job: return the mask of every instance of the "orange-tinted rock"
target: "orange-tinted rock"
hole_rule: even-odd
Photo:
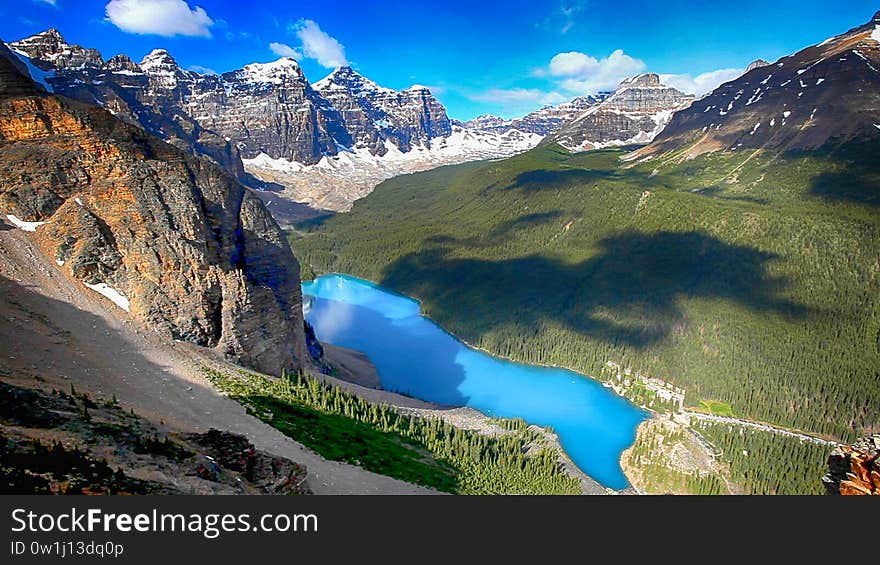
[[[301,304],[299,267],[278,227],[260,201],[218,165],[194,157],[119,120],[101,108],[42,93],[4,57],[0,55],[0,211],[28,221],[46,222],[34,235],[43,252],[71,276],[89,285],[105,284],[129,300],[131,314],[166,336],[217,349],[234,361],[271,374],[297,369],[307,363]]]
[[[830,455],[828,461],[829,472],[823,477],[823,481],[829,494],[854,495],[880,495],[880,434],[873,434],[862,439],[850,446],[839,446]]]

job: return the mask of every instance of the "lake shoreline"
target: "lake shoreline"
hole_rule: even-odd
[[[409,396],[379,387],[371,387],[339,375],[325,375],[313,372],[314,377],[328,384],[339,387],[372,403],[386,404],[393,407],[402,413],[425,418],[438,418],[460,429],[474,431],[492,437],[508,433],[504,429],[494,423],[493,418],[474,408],[466,406],[443,405]],[[557,450],[562,468],[572,477],[580,481],[583,495],[622,494],[630,488],[619,491],[604,486],[580,469],[571,459],[562,447],[556,434],[540,426],[532,425],[534,429],[543,435],[550,447]],[[365,377],[356,372],[365,368],[361,365],[356,367],[349,367],[349,371],[358,379]],[[369,358],[364,352],[358,352],[370,363]]]
[[[510,381],[519,384],[519,390],[515,385],[504,398],[510,397],[515,402],[519,402],[520,409],[500,408],[497,414],[494,407],[498,404],[482,405],[475,399],[476,406],[489,407],[490,413],[485,412],[473,405],[455,404],[433,401],[424,401],[419,399],[437,395],[433,392],[413,393],[412,389],[408,388],[411,383],[408,376],[401,378],[401,368],[398,364],[396,379],[401,382],[389,389],[383,389],[392,394],[430,404],[430,409],[436,413],[464,409],[473,411],[485,420],[504,414],[504,417],[520,417],[528,422],[543,421],[543,425],[538,426],[546,433],[552,434],[552,443],[559,448],[566,469],[582,475],[604,492],[617,493],[632,493],[629,477],[623,473],[620,464],[620,453],[616,453],[621,441],[628,441],[620,435],[625,433],[631,423],[634,431],[638,424],[631,418],[640,418],[651,417],[652,413],[634,404],[613,390],[609,390],[600,380],[566,367],[562,367],[543,363],[525,363],[511,359],[503,355],[498,355],[482,347],[476,346],[462,339],[422,313],[423,302],[418,298],[411,297],[392,289],[385,289],[381,284],[345,273],[326,273],[315,277],[312,281],[304,281],[303,296],[311,296],[315,305],[327,300],[321,307],[326,315],[334,316],[328,310],[330,302],[336,302],[370,310],[384,315],[384,298],[395,297],[412,304],[413,312],[404,316],[412,316],[429,325],[433,331],[438,330],[446,338],[457,344],[459,351],[469,351],[479,354],[494,363],[509,364],[519,380]],[[554,429],[557,425],[568,436],[567,442],[573,442],[572,447],[581,459],[590,462],[593,468],[608,468],[601,466],[611,464],[608,450],[613,449],[613,463],[616,467],[618,479],[612,479],[612,475],[606,477],[611,484],[620,483],[626,485],[618,488],[601,485],[587,472],[574,462],[570,453],[562,447],[562,442]],[[558,414],[565,414],[566,402],[570,411],[572,402],[585,402],[575,406],[591,407],[597,410],[609,410],[607,422],[612,422],[610,429],[603,424],[596,424],[596,419],[591,419],[588,412],[580,412],[586,416],[568,420]],[[546,411],[542,417],[540,410],[547,410],[540,404],[541,392],[545,401],[549,398],[566,398],[570,391],[575,395],[572,399],[563,401],[559,406],[563,411],[547,420]],[[523,386],[532,386],[536,378],[547,384],[536,390],[538,404],[533,407],[528,399],[523,405]],[[351,335],[347,339],[338,335],[333,342],[369,354],[369,342],[362,342],[360,347],[353,343]],[[477,389],[479,394],[484,394],[487,389],[492,393],[499,390],[494,382],[481,381],[479,375],[474,385],[473,376],[469,375],[471,386],[483,386],[483,389]],[[556,374],[550,373],[547,380],[542,380],[543,374],[531,372],[535,369],[540,369],[561,372]],[[363,334],[363,326],[352,324],[346,331]],[[337,286],[330,283],[333,277],[356,286],[350,286],[338,283]],[[386,350],[384,354],[386,367],[389,362],[389,355],[394,356]],[[467,366],[473,368],[468,361],[455,360],[456,364],[464,363],[463,367]],[[621,427],[614,426],[615,418],[623,418],[620,423]],[[378,343],[392,338],[382,333],[383,337],[379,339]],[[346,293],[341,301],[333,293]],[[372,302],[377,300],[383,306],[377,309]],[[550,391],[562,392],[556,396],[549,395]],[[396,389],[405,390],[405,393],[391,392]],[[628,443],[619,449],[622,451],[632,444]],[[374,326],[380,331],[386,329],[384,326]],[[599,443],[594,445],[590,439],[598,439]],[[494,368],[490,373],[497,374],[498,369]],[[590,488],[590,492],[597,492],[596,488]],[[379,298],[372,298],[374,291]],[[603,470],[600,476],[610,472]],[[448,363],[453,361],[446,359],[441,360]],[[516,412],[526,407],[524,412]],[[618,399],[612,402],[609,397]],[[361,331],[353,330],[358,326]],[[403,312],[409,311],[407,306]],[[590,435],[599,433],[601,436]],[[440,392],[441,398],[445,394]],[[381,356],[378,362],[382,363]],[[391,404],[398,405],[397,401]],[[469,393],[473,399],[473,393]]]

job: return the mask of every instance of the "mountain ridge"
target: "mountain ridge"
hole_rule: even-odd
[[[5,56],[0,56],[0,197],[0,206],[12,223],[31,233],[40,249],[67,276],[83,284],[83,291],[101,294],[160,335],[215,349],[219,354],[242,365],[273,374],[310,366],[302,314],[299,266],[275,221],[258,199],[220,166],[190,155],[115,117],[105,109],[42,91]]]
[[[710,152],[758,149],[774,152],[815,149],[828,143],[859,139],[875,139],[880,133],[880,35],[880,11],[867,23],[781,58],[772,64],[754,66],[742,76],[719,87],[686,110],[676,114],[652,143],[632,154],[631,159],[673,156],[686,159]]]

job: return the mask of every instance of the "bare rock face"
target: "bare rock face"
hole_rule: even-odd
[[[446,137],[452,134],[451,124],[443,107],[426,87],[414,86],[402,91],[398,91],[382,87],[359,74],[350,67],[346,66],[338,69],[314,85],[316,90],[340,112],[354,143],[353,147],[369,147],[374,154],[384,155],[386,151],[385,140],[390,141],[402,151],[409,151],[413,145],[430,145],[431,138]]]
[[[309,165],[317,163],[324,156],[334,156],[342,149],[368,147],[373,154],[382,155],[387,151],[386,140],[405,152],[416,146],[429,145],[432,138],[450,136],[451,126],[443,107],[424,86],[398,91],[380,87],[345,66],[312,87],[295,60],[287,57],[268,63],[255,63],[221,75],[205,75],[182,69],[165,49],[155,49],[136,64],[125,55],[117,55],[105,62],[97,51],[69,44],[53,29],[13,43],[9,46],[52,75],[47,79],[55,92],[88,103],[99,103],[123,120],[136,125],[192,154],[207,156],[239,178],[245,178],[241,158],[252,159],[260,155]]]
[[[41,93],[4,56],[0,59],[0,211],[26,221],[43,222],[34,234],[42,250],[68,274],[106,296],[157,331],[172,338],[219,349],[232,360],[272,375],[307,364],[298,266],[274,221],[261,203],[221,167],[177,149],[116,118],[101,108]]]
[[[264,152],[271,157],[314,164],[326,153],[336,154],[336,137],[342,143],[349,140],[337,114],[329,106],[326,113],[321,112],[327,105],[312,89],[295,60],[291,58],[283,58],[271,63],[247,65],[242,69],[218,76],[197,76],[182,95],[186,111],[203,127],[234,140],[244,158],[252,158]]]
[[[880,495],[880,434],[875,433],[860,440],[852,445],[846,445],[836,448],[829,457],[828,462],[829,471],[822,479],[829,494],[852,495]]]
[[[746,72],[749,72],[755,69],[768,66],[771,64],[763,59],[758,59],[754,61],[747,67]]]
[[[101,67],[105,61],[97,50],[84,48],[74,45],[68,45],[57,29],[51,27],[49,30],[14,43],[13,49],[26,51],[32,58],[48,62],[58,68],[69,68],[85,66]]]
[[[666,125],[674,113],[690,105],[695,98],[662,84],[657,74],[649,73],[624,80],[612,95],[600,103],[588,109],[562,127],[549,139],[573,151],[582,151],[610,146],[615,146],[650,142]]]
[[[635,154],[634,158],[679,152],[686,158],[714,151],[761,149],[773,152],[815,149],[828,143],[877,140],[880,132],[880,58],[880,12],[871,21],[864,25],[780,59],[770,66],[754,65],[742,76],[721,86],[685,111],[677,113],[653,143]]]

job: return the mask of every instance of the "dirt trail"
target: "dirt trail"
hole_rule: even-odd
[[[204,431],[215,428],[243,434],[258,448],[306,465],[308,469],[308,484],[316,494],[431,494],[432,490],[375,474],[358,467],[326,460],[245,412],[241,405],[215,391],[202,376],[199,367],[205,364],[223,364],[204,351],[184,343],[168,343],[142,327],[111,302],[67,277],[40,253],[28,234],[4,222],[0,226],[0,376],[42,380],[49,386],[67,389],[72,381],[78,390],[107,398],[114,395],[126,409],[132,408],[140,415],[182,431]]]

